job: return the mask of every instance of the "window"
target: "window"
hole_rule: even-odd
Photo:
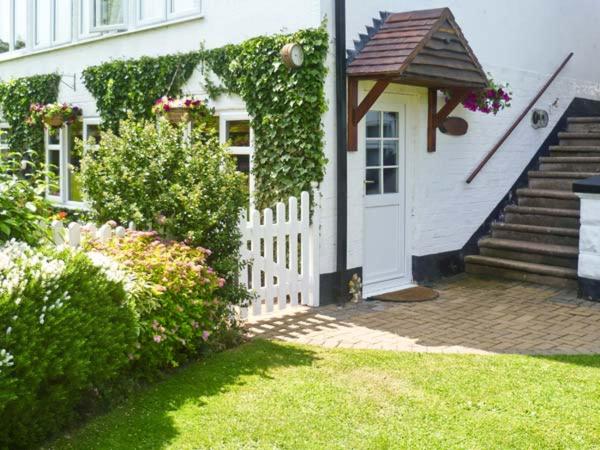
[[[27,45],[27,29],[28,19],[27,2],[20,0],[13,0],[14,20],[14,28],[13,45],[14,50],[19,50],[25,48]]]
[[[10,129],[8,124],[4,123],[0,123],[0,153],[5,153],[9,151],[10,150],[9,141],[9,133]]]
[[[126,22],[126,0],[92,0],[92,6],[91,10],[92,18],[91,22],[93,31],[102,31],[124,29]]]
[[[139,4],[138,19],[139,23],[151,23],[161,21],[166,19],[167,12],[165,0],[139,0]]]
[[[71,41],[72,35],[72,0],[34,0],[34,10],[35,22],[34,37],[35,47],[42,48],[52,45],[60,45]]]
[[[10,22],[11,6],[11,0],[0,0],[0,54],[8,52],[10,50],[11,34],[10,30],[11,26]]]
[[[371,111],[367,114],[366,123],[366,195],[372,195],[398,193],[399,165],[399,146],[398,113],[388,112]]]
[[[46,161],[49,171],[52,175],[52,179],[49,187],[47,193],[48,198],[52,201],[71,207],[83,207],[82,185],[80,172],[82,155],[78,153],[75,143],[75,139],[82,139],[86,133],[85,131],[85,123],[78,121],[69,126],[64,126],[54,135],[45,130]]]
[[[167,0],[169,4],[169,16],[180,16],[189,14],[200,11],[201,5],[200,0]]]
[[[251,174],[253,150],[253,136],[248,115],[243,113],[223,113],[220,115],[219,132],[221,142],[229,144],[229,151],[236,161],[237,170],[249,176],[249,191],[253,191],[254,180]]]

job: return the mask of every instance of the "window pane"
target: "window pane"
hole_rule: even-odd
[[[0,54],[4,53],[9,51],[10,33],[10,10],[9,6],[10,0],[0,0]]]
[[[381,132],[380,113],[376,111],[369,111],[366,116],[367,138],[376,138],[381,137]]]
[[[381,166],[380,147],[380,140],[367,140],[366,149],[366,166]]]
[[[72,25],[72,0],[55,0],[54,33],[54,41],[57,43],[63,43],[71,41]]]
[[[106,26],[122,24],[124,21],[124,0],[95,0],[95,21],[96,26]]]
[[[14,46],[15,50],[25,48],[26,44],[27,26],[27,5],[25,1],[14,1],[15,17],[15,29]]]
[[[51,37],[50,23],[51,9],[51,0],[35,0],[35,46],[46,46],[50,45]]]
[[[0,128],[0,147],[8,147],[9,129],[7,128]]]
[[[384,161],[383,166],[394,166],[398,165],[398,141],[384,141],[384,150],[383,148],[384,156]]]
[[[250,147],[250,121],[227,121],[226,140],[231,143],[232,146],[237,147]]]
[[[164,18],[165,4],[165,0],[140,0],[139,20],[145,20],[160,19]]]
[[[50,186],[48,191],[50,195],[60,195],[60,184],[59,180],[60,168],[60,150],[48,150],[49,156],[48,162],[49,166],[48,171],[54,175],[50,182]]]
[[[90,2],[87,0],[79,0],[79,35],[85,35],[90,33]]]
[[[398,113],[393,113],[385,112],[383,115],[383,125],[384,137],[389,138],[393,138],[398,137]]]
[[[372,195],[379,194],[381,190],[380,187],[380,169],[366,169],[366,195]]]
[[[60,143],[60,132],[58,131],[55,133],[49,133],[48,136],[48,144],[51,145],[59,145]]]
[[[250,156],[248,155],[232,155],[235,157],[236,161],[237,170],[248,175],[249,175],[250,171]]]
[[[200,6],[200,0],[171,0],[171,6],[170,13],[180,13],[189,11],[194,10],[198,10]]]
[[[76,121],[70,128],[70,135],[68,165],[68,200],[78,202],[83,201],[81,177],[80,171],[81,159],[80,149],[76,144],[76,140],[83,140],[82,129],[83,131],[82,122]]]
[[[395,169],[384,169],[383,173],[384,183],[384,193],[398,193],[398,169],[394,168]]]
[[[87,124],[87,138],[88,140],[92,139],[97,146],[100,142],[101,138],[100,131],[100,126],[96,124]]]

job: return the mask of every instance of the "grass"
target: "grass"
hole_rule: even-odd
[[[442,355],[324,349],[263,341],[255,341],[191,366],[165,381],[137,394],[111,413],[97,418],[78,431],[55,442],[50,449],[198,449],[202,448],[289,449],[351,449],[424,448],[497,449],[600,448],[600,356],[551,357]]]

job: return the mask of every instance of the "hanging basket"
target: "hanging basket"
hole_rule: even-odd
[[[180,123],[189,121],[189,116],[187,108],[172,108],[168,111],[165,111],[165,116],[170,123],[174,125],[180,124]]]
[[[63,126],[64,122],[64,117],[61,115],[48,115],[43,117],[43,120],[45,124],[51,128],[60,128]]]

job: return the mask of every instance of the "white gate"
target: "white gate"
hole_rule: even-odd
[[[242,235],[241,253],[243,260],[247,262],[247,267],[241,271],[240,280],[255,296],[249,307],[241,309],[243,319],[249,316],[249,311],[254,316],[300,305],[319,306],[319,244],[318,240],[320,221],[318,204],[315,200],[312,222],[310,212],[310,196],[308,192],[302,192],[299,206],[297,199],[291,196],[287,204],[277,203],[274,217],[272,209],[265,209],[262,214],[256,210],[250,211],[249,218],[243,217],[240,224]]]

